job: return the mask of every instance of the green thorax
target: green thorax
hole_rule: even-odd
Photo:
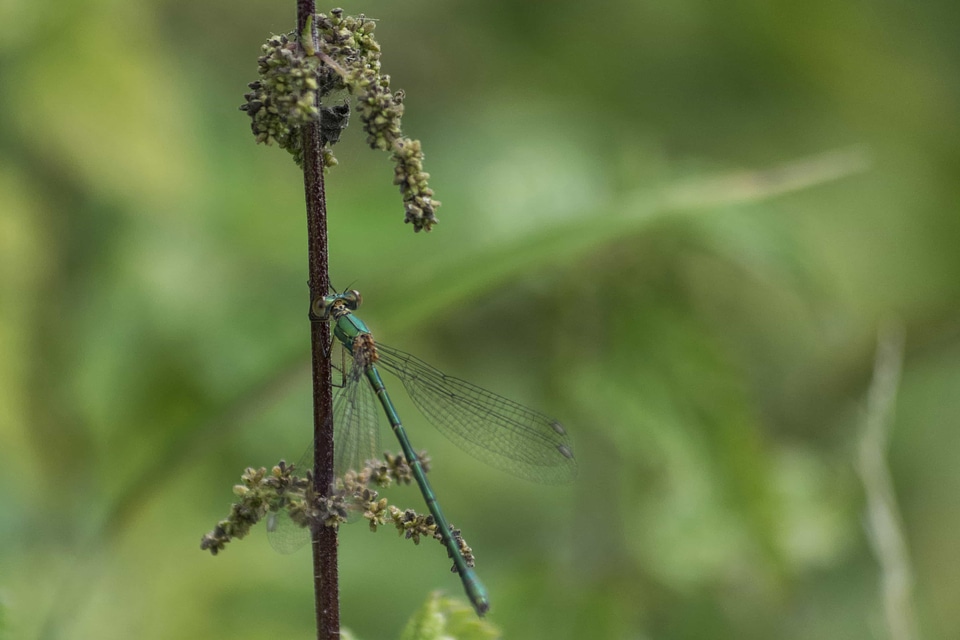
[[[353,346],[356,338],[362,335],[369,335],[370,331],[362,320],[351,313],[347,312],[337,317],[334,329],[334,335],[352,355],[353,351]]]
[[[358,308],[362,299],[360,294],[357,290],[352,290],[315,298],[311,304],[311,318],[320,319],[331,319],[334,326],[334,335],[352,355],[357,339],[362,336],[370,336],[370,331],[362,320],[351,313]],[[372,337],[365,339],[372,346],[375,361],[375,346],[373,346]]]

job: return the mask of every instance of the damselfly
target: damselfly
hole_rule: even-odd
[[[398,377],[415,405],[432,424],[454,443],[481,461],[527,480],[549,483],[569,482],[576,476],[577,466],[566,430],[558,421],[470,383],[444,374],[416,357],[376,342],[364,322],[353,313],[362,302],[359,292],[353,290],[315,298],[311,306],[311,317],[317,320],[330,319],[333,324],[333,335],[352,356],[352,365],[343,374],[344,379],[334,403],[335,471],[339,478],[348,471],[361,469],[367,460],[380,457],[378,400],[399,443],[469,598],[478,614],[483,615],[490,606],[487,592],[465,559],[391,401],[380,373],[380,368]],[[275,544],[284,551],[288,551],[290,544]]]

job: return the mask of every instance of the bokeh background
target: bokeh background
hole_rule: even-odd
[[[365,148],[358,127],[346,131],[328,180],[332,278],[364,293],[363,316],[381,340],[562,419],[575,439],[580,478],[562,488],[521,483],[456,451],[403,401],[400,406],[415,444],[434,456],[433,480],[450,518],[463,529],[494,600],[490,618],[510,638],[689,639],[960,638],[960,428],[960,44],[957,2],[745,1],[369,2],[342,6],[378,18],[385,70],[407,94],[406,134],[422,140],[442,222],[430,235],[406,227],[388,158]],[[226,515],[241,470],[299,456],[311,434],[303,179],[284,151],[255,145],[240,105],[265,37],[293,28],[295,2],[203,0],[4,0],[0,13],[0,638],[310,638],[313,622],[310,553],[274,554],[261,528],[214,559],[199,549],[200,536]],[[373,536],[360,524],[341,535],[342,621],[362,639],[393,638],[432,590],[461,593],[440,545],[414,546],[387,529]],[[860,451],[884,441],[867,424],[892,429],[878,465],[859,465]],[[884,606],[883,585],[900,567],[912,573],[904,591]],[[415,490],[388,493],[397,505],[421,506]],[[884,497],[895,496],[900,516],[884,523]]]

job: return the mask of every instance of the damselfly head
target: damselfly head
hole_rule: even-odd
[[[362,301],[362,295],[356,290],[350,290],[342,293],[335,293],[314,299],[311,305],[311,313],[316,319],[324,320],[332,316],[338,318],[351,312],[356,310],[360,305]]]

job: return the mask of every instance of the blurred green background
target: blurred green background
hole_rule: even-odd
[[[414,444],[430,450],[439,499],[472,546],[494,602],[490,617],[510,639],[891,638],[881,594],[884,571],[871,547],[864,486],[856,465],[880,326],[904,329],[903,367],[888,458],[915,584],[897,607],[912,606],[924,638],[960,638],[960,464],[960,215],[960,3],[812,2],[405,2],[370,1],[342,6],[378,18],[385,70],[407,94],[405,132],[422,141],[441,207],[435,232],[416,235],[405,225],[388,158],[365,149],[358,126],[346,131],[328,180],[332,282],[364,292],[363,316],[378,337],[450,372],[558,416],[574,436],[581,477],[564,488],[524,484],[468,458],[401,403]],[[310,638],[313,626],[310,554],[276,555],[261,528],[214,559],[199,549],[200,537],[226,514],[242,468],[298,457],[311,433],[303,179],[284,151],[255,146],[240,105],[265,37],[292,29],[296,3],[158,0],[3,1],[0,13],[0,638]],[[414,546],[386,530],[372,536],[362,524],[341,532],[342,622],[362,639],[393,638],[434,588],[461,595],[440,545]],[[397,504],[421,507],[415,490],[389,491]]]

